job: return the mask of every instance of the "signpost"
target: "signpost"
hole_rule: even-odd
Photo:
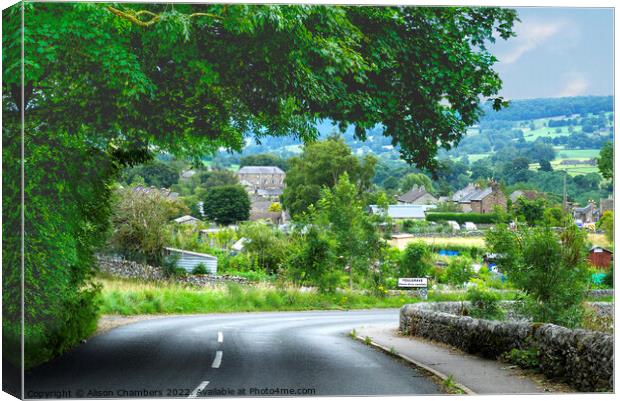
[[[405,288],[417,288],[419,296],[422,299],[427,300],[428,292],[427,288],[428,286],[428,278],[398,278],[398,287]]]

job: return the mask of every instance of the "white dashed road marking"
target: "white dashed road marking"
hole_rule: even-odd
[[[216,354],[215,358],[212,364],[212,368],[219,368],[221,364],[223,353],[223,351],[217,351]]]
[[[220,332],[218,332],[218,342],[221,343],[223,342],[223,334],[220,330]]]
[[[207,386],[209,383],[209,381],[202,381],[199,386],[195,389],[193,391],[188,397],[189,398],[196,398],[200,392],[204,390]]]

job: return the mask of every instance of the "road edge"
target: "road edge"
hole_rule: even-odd
[[[355,334],[353,338],[366,345],[370,345],[392,356],[397,357],[435,376],[443,381],[448,380],[448,376],[421,362],[415,360],[393,349],[391,349],[372,340],[368,343],[367,339],[359,335]],[[456,381],[452,378],[453,385],[458,388],[468,395],[479,395],[466,386]]]

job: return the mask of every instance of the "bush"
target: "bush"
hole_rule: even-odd
[[[467,292],[467,298],[471,303],[471,307],[469,311],[470,316],[477,318],[493,320],[499,320],[503,319],[505,315],[503,310],[499,307],[499,302],[501,298],[500,295],[483,287],[480,282],[479,284],[469,288]]]
[[[538,369],[540,364],[540,354],[538,348],[532,346],[525,349],[513,349],[507,352],[502,355],[502,359],[506,361],[517,365],[522,368],[527,369]]]
[[[466,222],[471,222],[477,224],[489,224],[500,223],[500,216],[496,213],[460,213],[428,212],[426,215],[426,220],[435,222],[446,221],[450,220],[455,221],[460,224],[464,224]]]
[[[579,324],[583,314],[582,303],[588,283],[588,272],[586,260],[585,233],[577,228],[575,224],[568,224],[560,234],[547,227],[520,227],[514,231],[502,226],[488,232],[486,240],[492,252],[498,255],[497,264],[501,271],[505,272],[512,283],[525,294],[522,305],[522,311],[528,314],[536,321],[574,327]]]
[[[400,277],[424,277],[429,273],[431,266],[431,254],[428,246],[421,242],[414,242],[408,244],[405,250],[403,251],[400,262],[399,271]]]
[[[203,263],[199,263],[199,264],[195,266],[192,270],[192,274],[197,275],[201,275],[208,274],[208,271],[206,265]]]
[[[323,231],[314,226],[310,226],[306,233],[297,237],[290,255],[286,261],[285,275],[296,283],[315,286],[323,293],[334,292],[338,286],[343,276],[342,272],[337,269],[336,263],[336,257],[333,250],[334,244]]]
[[[245,189],[239,185],[224,185],[209,188],[206,195],[203,208],[204,212],[208,219],[222,225],[227,225],[242,221],[249,220],[251,203],[248,195]]]
[[[266,224],[261,222],[249,222],[241,225],[239,229],[239,236],[246,239],[243,252],[248,254],[255,260],[259,267],[269,274],[275,273],[286,258],[288,246],[287,239],[282,232],[272,226]]]
[[[472,260],[466,257],[456,257],[451,259],[445,272],[445,280],[450,284],[457,286],[461,286],[472,278],[474,274],[474,271],[472,267]]]
[[[172,277],[186,274],[186,271],[183,269],[178,267],[178,262],[180,258],[179,254],[174,253],[167,256],[163,258],[162,264],[163,272],[166,277]]]

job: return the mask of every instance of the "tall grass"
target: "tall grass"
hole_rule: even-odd
[[[233,284],[198,289],[170,283],[143,282],[141,281],[106,277],[97,279],[103,286],[101,297],[101,313],[126,315],[147,314],[219,313],[228,312],[317,310],[336,310],[378,308],[397,308],[409,303],[419,302],[420,300],[411,296],[391,296],[381,297],[346,291],[330,294],[322,294],[312,291],[303,291],[297,288],[279,288],[265,284],[256,286],[244,286]],[[461,294],[434,294],[430,293],[429,300],[460,300],[464,298]]]

